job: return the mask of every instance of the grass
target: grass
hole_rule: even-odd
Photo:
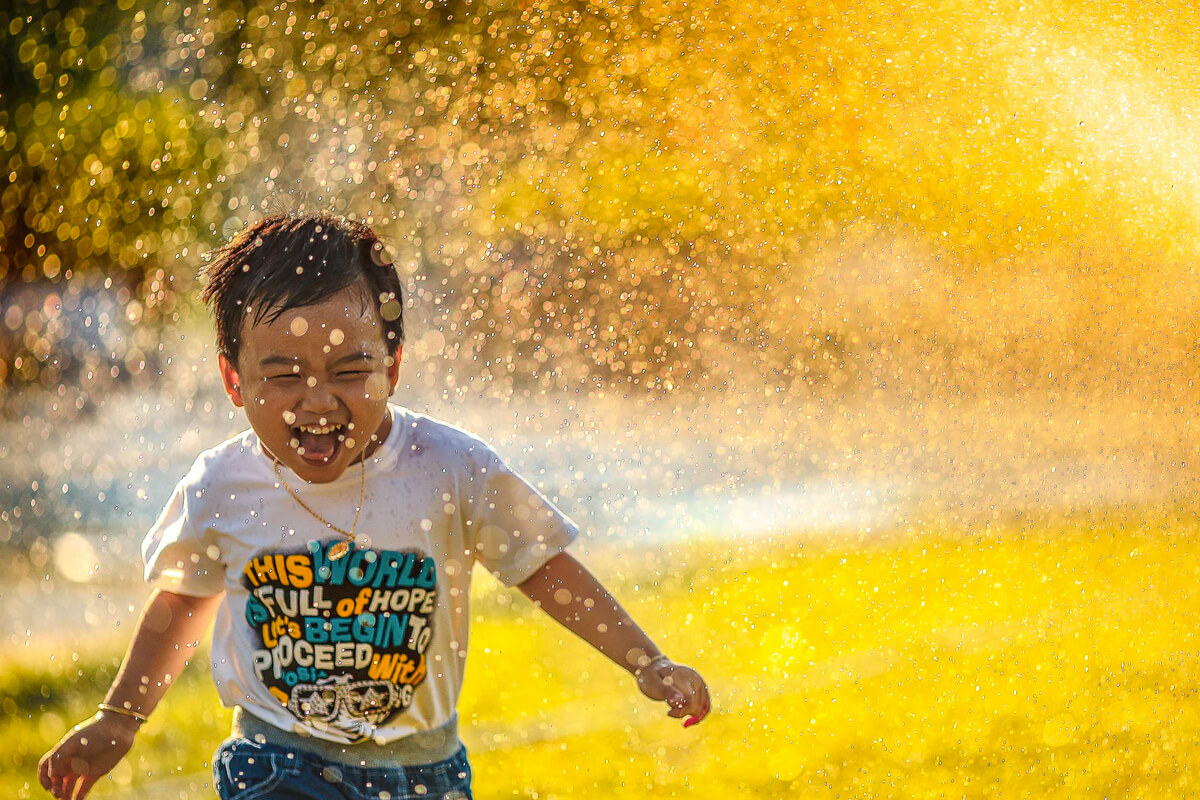
[[[1067,521],[971,533],[896,532],[869,540],[693,545],[664,558],[630,552],[593,563],[626,605],[675,657],[698,666],[712,686],[716,710],[703,725],[685,730],[637,694],[631,680],[529,609],[521,597],[477,580],[471,663],[460,710],[479,797],[597,798],[930,797],[1187,797],[1197,792],[1191,768],[1200,738],[1200,678],[1193,621],[1200,553],[1195,524],[1159,520]],[[22,798],[41,794],[31,783],[37,757],[76,718],[87,714],[111,677],[115,652],[103,650],[69,664],[7,661],[0,673],[4,741],[0,796]],[[147,726],[129,763],[96,788],[93,797],[209,798],[207,760],[229,724],[202,669],[192,669]]]

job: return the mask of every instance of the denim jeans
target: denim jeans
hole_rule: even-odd
[[[231,737],[219,747],[213,759],[214,782],[221,800],[421,800],[472,800],[470,785],[471,773],[465,749],[461,747],[453,757],[444,761],[418,766],[370,767],[344,765],[305,751]]]

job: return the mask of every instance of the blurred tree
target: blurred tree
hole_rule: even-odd
[[[1055,301],[1084,315],[1104,306],[1119,273],[1132,314],[1163,328],[1156,284],[1194,262],[1199,169],[1178,150],[1192,116],[1186,76],[1197,59],[1171,25],[1197,16],[1180,2],[1156,8],[1154,20],[1123,12],[1102,18],[1088,2],[997,4],[988,15],[949,0],[700,4],[663,0],[333,0],[324,3],[235,0],[16,0],[0,12],[0,377],[4,386],[78,384],[91,392],[107,381],[156,375],[159,330],[188,310],[198,255],[265,208],[329,207],[366,218],[388,235],[441,356],[469,361],[485,380],[537,386],[592,380],[667,389],[697,381],[720,360],[756,365],[778,379],[842,385],[877,373],[871,362],[905,336],[965,365],[971,383],[1031,325],[1022,309],[1002,315],[988,302],[998,276],[1045,276]],[[1113,352],[1112,341],[1080,338],[1066,353]],[[1190,291],[1170,320],[1190,320],[1198,295]],[[1144,137],[1130,115],[1165,129],[1164,137]],[[1145,37],[1146,52],[1129,53],[1129,34]],[[947,295],[960,313],[946,331]]]

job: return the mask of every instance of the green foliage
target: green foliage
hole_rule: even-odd
[[[55,387],[79,374],[120,376],[155,368],[98,343],[83,355],[70,351],[70,331],[46,319],[57,303],[78,334],[89,296],[109,292],[129,323],[156,330],[190,302],[199,254],[266,208],[328,206],[372,220],[394,241],[397,266],[414,282],[413,301],[437,333],[421,346],[479,371],[481,380],[528,387],[599,382],[666,389],[692,384],[732,363],[759,367],[780,384],[880,384],[878,353],[899,338],[951,340],[970,365],[949,380],[968,387],[994,372],[1050,312],[1071,349],[1035,348],[1043,376],[1111,360],[1113,371],[1140,363],[1135,340],[1156,335],[1170,353],[1185,345],[1200,294],[1161,291],[1196,258],[1196,158],[1186,150],[1196,58],[1185,35],[1195,10],[1178,2],[1094,13],[1088,3],[996,4],[987,15],[950,0],[720,4],[452,0],[302,4],[223,0],[191,5],[157,0],[19,0],[0,16],[0,278],[7,310],[0,325],[0,383]],[[830,335],[847,346],[845,370],[814,363],[813,347]],[[1099,332],[1132,317],[1142,327],[1117,343]],[[904,358],[947,358],[940,344]],[[864,291],[880,301],[867,315],[858,303]]]

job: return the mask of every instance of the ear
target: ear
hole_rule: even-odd
[[[244,407],[241,391],[241,381],[236,368],[225,355],[221,354],[218,359],[220,372],[225,390],[231,401],[237,407]]]
[[[391,364],[387,369],[389,385],[389,396],[393,395],[399,380],[402,352],[402,345],[398,345]]]

